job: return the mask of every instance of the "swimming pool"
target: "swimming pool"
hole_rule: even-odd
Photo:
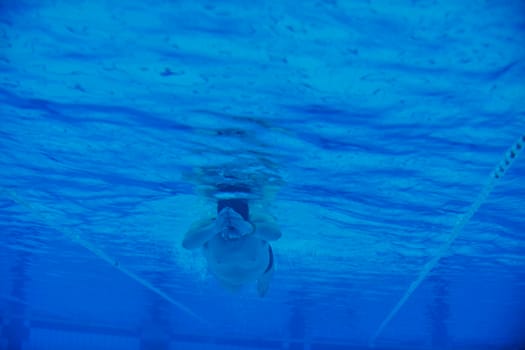
[[[524,236],[525,158],[520,153],[525,143],[525,12],[521,1],[492,2],[416,1],[263,1],[252,4],[241,1],[89,1],[72,2],[43,0],[0,4],[0,349],[356,349],[374,347],[380,349],[517,349],[525,343],[525,240]],[[248,199],[252,207],[275,216],[283,235],[273,246],[276,270],[268,294],[260,299],[253,284],[235,293],[223,289],[208,270],[201,252],[182,249],[182,238],[194,220],[215,215],[219,185],[240,183],[250,188]]]

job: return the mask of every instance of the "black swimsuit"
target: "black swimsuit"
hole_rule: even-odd
[[[272,269],[274,262],[274,258],[272,249],[271,245],[268,245],[269,249],[269,263],[265,271],[263,272],[265,273]]]

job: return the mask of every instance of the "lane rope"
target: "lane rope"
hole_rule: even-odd
[[[12,190],[5,188],[3,190],[9,199],[21,206],[26,208],[40,223],[60,233],[72,241],[80,245],[122,273],[165,300],[192,318],[204,325],[210,326],[209,322],[205,320],[181,302],[174,299],[165,292],[148,281],[135,273],[122,266],[119,261],[112,257],[104,251],[90,242],[82,238],[79,233],[70,230],[66,228],[62,229],[57,229],[52,223],[55,221],[33,205],[18,196],[18,194]]]
[[[424,265],[418,276],[409,286],[401,298],[388,314],[370,339],[369,343],[369,347],[374,347],[377,339],[386,327],[414,292],[426,278],[433,268],[437,265],[440,260],[447,252],[465,226],[486,200],[493,189],[498,180],[501,179],[525,147],[525,133],[515,142],[505,154],[503,158],[492,172],[487,182],[478,195],[476,199],[471,205],[467,212],[458,218],[453,228],[450,236],[433,258]]]

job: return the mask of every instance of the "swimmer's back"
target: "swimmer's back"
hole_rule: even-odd
[[[270,263],[269,246],[267,242],[257,237],[252,235],[233,240],[226,241],[221,237],[217,235],[207,242],[204,248],[204,253],[207,259],[211,272],[221,279],[233,283],[240,284],[257,280],[260,275],[264,273]]]

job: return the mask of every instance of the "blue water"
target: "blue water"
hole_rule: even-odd
[[[79,1],[22,1],[0,3],[0,349],[359,349],[373,346],[379,349],[521,349],[525,344],[525,156],[517,154],[525,143],[525,4],[521,1],[257,1]],[[181,239],[194,220],[214,215],[217,183],[244,183],[252,188],[251,205],[275,215],[284,236],[273,244],[277,269],[267,297],[260,299],[253,284],[235,294],[223,289],[210,273],[200,252],[183,250]],[[507,168],[495,178],[499,163]]]

